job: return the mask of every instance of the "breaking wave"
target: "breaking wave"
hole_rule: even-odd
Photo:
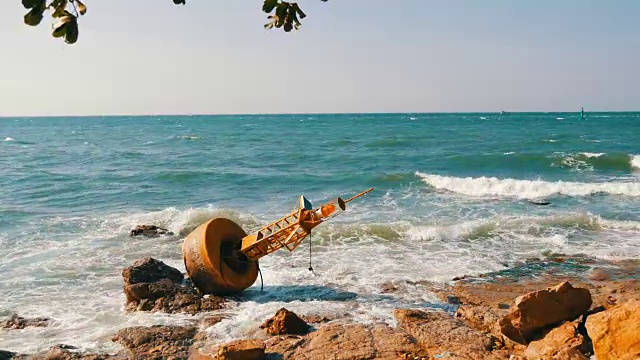
[[[447,191],[470,196],[484,197],[488,196],[507,197],[525,199],[535,199],[555,195],[578,196],[587,196],[602,193],[602,194],[628,196],[635,197],[640,196],[640,182],[616,182],[594,183],[565,182],[561,181],[553,182],[538,180],[501,179],[493,177],[461,178],[416,172],[417,176],[421,178],[424,182],[435,189]]]
[[[585,170],[589,171],[600,170],[613,170],[626,171],[630,172],[635,170],[640,169],[640,156],[634,155],[615,153],[610,154],[604,153],[596,153],[582,152],[580,153],[564,155],[559,162],[555,162],[551,165],[556,166],[570,168],[576,170]]]

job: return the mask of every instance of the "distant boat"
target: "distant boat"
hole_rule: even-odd
[[[505,111],[503,110],[499,113],[502,115],[506,115],[509,114]]]
[[[585,118],[584,112],[584,108],[582,106],[581,111],[581,120],[584,120]]]

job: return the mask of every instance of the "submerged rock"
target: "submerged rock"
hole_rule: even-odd
[[[592,341],[595,354],[598,360],[623,360],[640,359],[640,301],[631,300],[618,306],[596,314],[589,316],[586,321],[586,326],[587,332]]]
[[[277,311],[273,318],[270,318],[259,327],[265,329],[267,333],[273,335],[296,334],[306,334],[310,326],[308,324],[294,313],[284,308]]]
[[[9,329],[23,329],[26,327],[45,327],[49,325],[50,319],[48,318],[41,317],[30,319],[18,316],[17,314],[13,314],[9,319],[0,323],[0,328]]]
[[[571,321],[584,314],[588,311],[592,303],[590,291],[583,288],[574,288],[569,282],[564,282],[554,287],[532,292],[517,298],[514,306],[509,313],[499,320],[501,332],[510,339],[521,344],[526,344],[535,339],[546,327],[565,321]]]
[[[174,233],[166,229],[159,227],[155,225],[139,225],[130,231],[130,235],[132,237],[141,235],[151,237],[161,235],[174,235]]]
[[[194,338],[197,332],[196,327],[168,326],[156,326],[148,327],[133,327],[120,330],[112,339],[125,347],[129,358],[134,359],[187,359],[191,351],[190,347],[197,341]]]
[[[189,281],[185,281],[184,276],[180,271],[153,258],[145,258],[138,261],[131,266],[123,270],[124,290],[127,300],[127,308],[131,310],[148,311],[162,311],[170,313],[185,313],[194,314],[201,311],[208,311],[221,309],[225,301],[223,297],[211,296],[203,296],[193,287]]]

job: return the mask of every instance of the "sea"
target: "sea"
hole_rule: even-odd
[[[339,196],[346,198],[373,186],[374,192],[349,204],[345,212],[315,229],[312,236],[291,253],[285,248],[260,260],[263,280],[232,299],[221,313],[227,318],[206,330],[213,342],[260,336],[259,324],[283,306],[300,314],[347,314],[355,321],[393,323],[392,309],[403,307],[448,309],[430,290],[428,284],[449,283],[453,277],[503,271],[560,254],[605,260],[640,259],[640,113],[634,112],[587,113],[584,119],[577,113],[315,114],[275,115],[47,117],[0,118],[0,318],[16,313],[24,317],[51,317],[51,326],[0,332],[0,349],[31,353],[62,343],[93,351],[118,351],[110,337],[120,328],[158,324],[190,324],[203,316],[126,312],[121,270],[142,258],[153,257],[183,271],[181,240],[199,225],[214,217],[228,217],[250,232],[291,212],[302,194],[316,206]],[[138,224],[155,224],[176,234],[152,238],[130,237],[129,231]],[[391,285],[398,291],[384,291]]]

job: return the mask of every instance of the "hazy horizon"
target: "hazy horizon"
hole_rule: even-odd
[[[18,0],[0,5],[0,32],[5,34],[0,67],[0,116],[211,115],[358,113],[418,113],[573,112],[632,111],[640,109],[640,94],[635,88],[640,81],[640,27],[635,19],[640,3],[629,0],[607,2],[576,0],[559,2],[494,0],[480,3],[469,0],[441,1],[406,0],[392,8],[383,0],[328,1],[306,0],[299,3],[308,15],[300,31],[286,34],[279,30],[263,30],[267,15],[260,11],[262,1],[211,3],[191,1],[185,6],[175,6],[171,0],[129,2],[113,0],[108,3],[87,1],[88,14],[80,20],[80,39],[73,47],[51,37],[50,18],[34,29],[21,23],[25,10]]]

